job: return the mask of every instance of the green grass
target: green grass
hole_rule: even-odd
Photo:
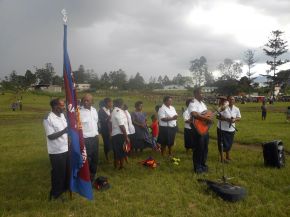
[[[246,199],[237,203],[231,203],[225,202],[207,190],[206,186],[197,182],[198,176],[192,173],[192,165],[191,154],[187,155],[184,150],[182,133],[178,133],[174,149],[175,155],[181,159],[180,166],[175,166],[166,158],[162,158],[158,153],[147,150],[130,159],[124,171],[115,170],[112,165],[104,162],[102,139],[100,146],[100,162],[98,170],[99,175],[107,176],[112,187],[107,191],[102,192],[94,191],[94,201],[88,201],[73,193],[73,199],[63,202],[48,202],[48,193],[50,186],[50,165],[47,153],[45,137],[42,123],[42,119],[48,110],[50,97],[45,95],[27,93],[23,95],[23,111],[10,112],[9,105],[15,98],[13,94],[0,95],[0,216],[68,216],[72,217],[81,216],[120,216],[124,217],[131,216],[147,217],[152,216],[211,216],[215,217],[234,216],[250,216],[254,217],[275,216],[290,216],[290,170],[288,165],[283,169],[268,168],[264,167],[260,143],[277,139],[282,139],[287,150],[290,150],[289,126],[283,112],[288,105],[284,103],[277,103],[269,107],[267,121],[261,121],[259,104],[253,103],[239,106],[242,114],[242,120],[237,126],[240,131],[236,134],[235,143],[232,152],[233,162],[225,166],[227,176],[234,177],[231,182],[245,187],[248,192]],[[221,177],[222,171],[221,165],[218,161],[216,142],[215,123],[210,132],[209,156],[208,161],[210,172],[202,177],[216,180]],[[144,111],[149,114],[153,113],[154,103],[162,98],[154,99],[147,95],[135,93],[131,93],[130,97],[124,97],[125,93],[121,93],[130,110],[132,110],[134,102],[140,98],[144,103]],[[151,155],[160,163],[158,168],[150,169],[142,167],[138,162]],[[180,112],[183,102],[174,103],[176,109]],[[179,120],[179,130],[183,130],[182,120]],[[97,101],[106,95],[105,94],[94,97]],[[115,97],[117,93],[110,95]]]

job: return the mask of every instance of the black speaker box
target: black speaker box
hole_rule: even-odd
[[[263,149],[264,165],[267,166],[280,168],[285,166],[285,157],[284,148],[283,144],[281,140],[273,140],[275,141],[264,143],[262,145]]]

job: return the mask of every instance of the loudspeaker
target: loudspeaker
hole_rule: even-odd
[[[273,140],[275,141],[264,143],[262,145],[263,149],[264,165],[267,166],[280,168],[285,166],[285,157],[284,148],[283,144],[281,140]]]

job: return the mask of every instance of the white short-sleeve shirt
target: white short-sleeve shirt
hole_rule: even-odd
[[[189,104],[188,109],[189,114],[191,114],[193,112],[201,113],[207,110],[207,108],[205,104],[201,101],[199,101],[196,99],[195,99]]]
[[[121,109],[117,107],[115,107],[111,114],[112,130],[112,136],[114,136],[118,134],[123,134],[119,126],[122,125],[124,126],[127,134],[129,134],[128,123],[128,121],[124,111]]]
[[[241,118],[241,114],[239,108],[234,105],[230,109],[229,105],[225,110],[220,112],[223,117],[228,118],[232,118],[230,117],[237,118]],[[219,120],[217,124],[217,126],[220,130],[220,123],[221,125],[221,130],[231,132],[235,131],[234,126],[235,128],[235,123],[230,124],[229,122],[225,121],[221,121]]]
[[[132,122],[132,119],[130,113],[129,114],[128,110],[126,110],[124,111],[128,122],[128,127],[129,133],[127,134],[131,134],[129,135],[134,134],[135,134],[135,128]]]
[[[51,111],[43,121],[43,124],[45,129],[47,144],[48,153],[51,154],[58,154],[63,153],[68,151],[68,137],[67,133],[65,133],[61,136],[56,139],[52,140],[48,139],[47,135],[48,136],[61,131],[67,127],[67,122],[65,117],[64,114],[61,114],[60,117],[55,114]]]
[[[188,109],[186,109],[183,114],[183,118],[185,123],[184,124],[184,128],[189,129],[191,129],[190,124],[185,122],[191,119],[191,116],[189,112],[188,113]]]
[[[171,127],[175,127],[177,125],[177,121],[176,120],[172,120],[167,122],[162,121],[161,119],[169,117],[173,117],[173,116],[177,115],[177,113],[174,107],[172,106],[167,107],[164,103],[160,108],[159,107],[158,114],[159,126]]]
[[[82,126],[83,134],[84,138],[94,137],[98,135],[98,114],[95,108],[91,106],[90,110],[83,107],[81,107],[80,111],[80,115]]]

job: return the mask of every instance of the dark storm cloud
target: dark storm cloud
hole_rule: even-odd
[[[248,48],[236,42],[234,38],[229,35],[214,35],[211,30],[204,27],[188,26],[185,21],[186,16],[201,1],[179,0],[148,0],[144,1],[124,0],[83,1],[77,0],[50,1],[44,0],[0,0],[0,25],[1,33],[0,50],[1,54],[0,65],[0,78],[4,74],[8,74],[15,69],[19,74],[23,74],[27,68],[33,69],[33,65],[41,67],[47,62],[52,62],[59,74],[62,68],[62,16],[60,12],[63,8],[67,8],[69,19],[68,39],[70,55],[73,69],[77,68],[80,64],[84,64],[86,68],[91,68],[100,73],[121,68],[131,75],[139,72],[148,79],[151,75],[174,75],[185,72],[189,67],[189,61],[202,55],[207,58],[212,70],[226,57],[234,59],[241,58],[242,52]]]

